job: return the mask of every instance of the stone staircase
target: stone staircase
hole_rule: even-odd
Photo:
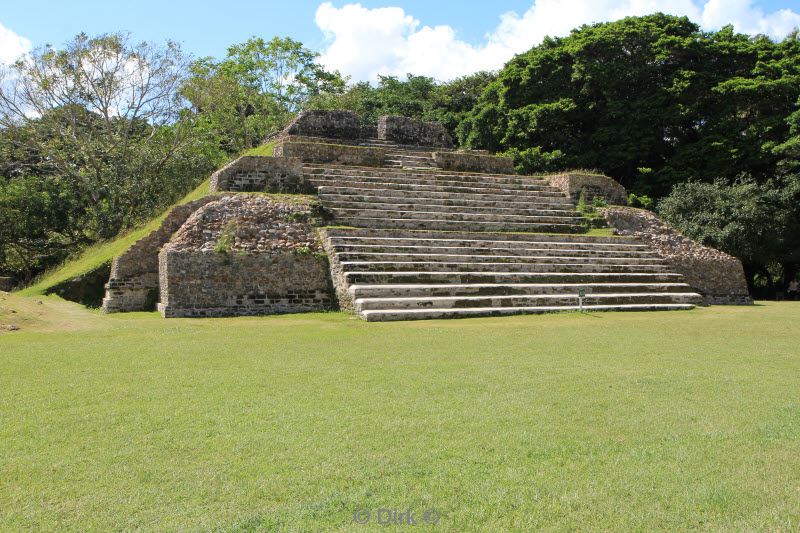
[[[338,224],[381,229],[422,229],[459,231],[467,227],[476,231],[545,232],[576,233],[583,231],[580,216],[561,191],[551,186],[542,178],[495,175],[474,175],[434,170],[430,171],[401,169],[374,169],[317,165],[305,165],[306,179],[316,187],[323,205],[332,212]]]
[[[668,310],[691,309],[703,300],[647,246],[631,238],[580,236],[585,230],[571,200],[542,177],[448,172],[432,168],[374,168],[305,164],[304,177],[317,188],[322,205],[333,214],[336,224],[353,228],[327,228],[326,241],[341,307],[354,310],[369,321],[401,320],[505,315],[575,310],[579,309],[578,291],[585,291],[584,310]],[[412,161],[418,152],[402,149],[403,161]]]
[[[702,298],[683,282],[682,276],[674,273],[646,246],[628,238],[567,235],[446,232],[332,228],[327,230],[327,246],[332,255],[340,286],[348,290],[343,303],[370,321],[485,316],[577,310],[579,289],[585,290],[584,310],[660,310],[689,309],[702,302]]]

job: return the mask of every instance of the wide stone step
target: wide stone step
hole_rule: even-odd
[[[571,311],[578,311],[579,307],[575,305],[566,305],[564,306],[521,307],[472,308],[450,309],[400,310],[368,310],[361,313],[362,317],[368,321],[388,321],[433,319],[466,318],[517,315],[522,314],[538,314]],[[689,304],[630,304],[628,305],[600,305],[586,306],[582,309],[587,312],[616,311],[659,311],[690,310],[696,306]]]
[[[633,247],[643,250],[652,250],[634,237],[620,236],[601,236],[524,233],[511,233],[458,231],[440,231],[358,228],[339,228],[333,227],[324,229],[328,236],[338,242],[358,242],[366,244],[426,244],[437,242],[442,245],[456,245],[460,246],[485,243],[492,245],[499,243],[506,245],[542,243],[594,245],[614,248],[620,246]]]
[[[565,213],[558,215],[523,215],[499,213],[453,212],[433,210],[429,211],[423,210],[394,210],[379,208],[353,209],[324,205],[328,210],[333,213],[336,218],[362,218],[413,219],[468,222],[469,221],[506,223],[504,222],[519,223],[539,223],[579,224],[583,218],[577,213]]]
[[[484,262],[460,261],[340,261],[341,268],[346,272],[404,272],[408,271],[417,272],[503,272],[560,273],[659,273],[668,271],[664,264],[599,264],[594,262],[558,261],[548,261],[532,262],[520,261],[488,261]]]
[[[341,240],[331,240],[333,248],[338,253],[425,254],[485,255],[490,256],[542,256],[569,255],[587,257],[659,258],[657,253],[632,247],[621,247],[609,249],[590,244],[547,242],[539,244],[516,243],[514,247],[504,246],[489,246],[491,242],[480,242],[476,245],[456,246],[393,245],[385,244],[357,244],[357,240]]]
[[[554,192],[563,195],[561,190],[546,183],[504,183],[491,180],[471,181],[455,179],[446,179],[430,177],[421,177],[417,178],[408,176],[398,177],[340,175],[328,173],[310,175],[306,177],[310,182],[315,183],[325,181],[337,183],[344,181],[354,181],[380,184],[385,183],[399,185],[437,186],[472,190],[477,189],[494,189],[518,191],[545,192]]]
[[[354,175],[409,177],[448,177],[459,180],[472,178],[482,180],[491,178],[502,181],[507,179],[516,181],[549,183],[549,177],[541,175],[526,175],[495,173],[452,171],[440,169],[426,169],[417,171],[397,169],[388,169],[377,167],[340,165],[330,164],[315,164],[307,163],[303,165],[304,173],[311,174],[332,173],[342,175]]]
[[[440,192],[449,193],[472,194],[513,195],[523,194],[527,196],[541,198],[555,197],[565,198],[564,193],[558,190],[546,190],[542,188],[525,188],[514,186],[487,186],[447,185],[404,183],[395,183],[384,181],[371,181],[360,178],[356,181],[348,178],[336,179],[315,178],[309,179],[309,183],[315,187],[330,186],[387,190],[401,190],[416,194],[418,192]]]
[[[401,309],[406,310],[474,308],[543,307],[579,305],[578,295],[552,294],[550,295],[509,295],[438,297],[378,298],[361,298],[354,301],[356,311]],[[587,295],[583,300],[583,304],[589,306],[601,305],[660,304],[685,304],[696,305],[702,303],[702,297],[693,291],[682,293],[611,293]]]
[[[332,209],[354,209],[358,210],[369,209],[374,209],[396,211],[420,211],[450,213],[470,213],[499,214],[513,216],[560,216],[579,217],[580,215],[573,209],[563,206],[557,209],[528,207],[524,208],[515,208],[501,207],[499,202],[495,205],[488,206],[460,205],[453,206],[434,203],[427,203],[416,202],[400,203],[363,200],[350,200],[345,196],[332,197],[328,195],[320,195],[320,199],[325,207]],[[391,198],[395,202],[401,201],[397,198]]]
[[[411,191],[401,188],[382,188],[375,186],[349,186],[344,184],[318,185],[318,193],[323,194],[356,195],[375,195],[385,197],[394,197],[408,199],[437,199],[453,201],[495,202],[520,203],[528,203],[532,205],[561,205],[575,207],[565,196],[543,196],[538,194],[526,193],[512,194],[514,193],[492,194],[439,191],[417,190]]]
[[[357,252],[345,252],[337,250],[336,255],[337,259],[342,262],[365,261],[396,262],[428,262],[441,261],[445,262],[506,263],[539,263],[543,264],[560,263],[572,263],[606,265],[663,265],[664,261],[657,257],[599,257],[586,254],[562,255],[557,253],[530,255],[462,254],[406,253]]]
[[[466,221],[459,220],[407,219],[348,217],[336,217],[335,222],[340,225],[367,228],[386,229],[431,230],[454,231],[463,230]],[[584,232],[585,228],[581,225],[549,223],[543,224],[503,222],[480,222],[474,221],[469,223],[469,227],[476,231],[488,232],[505,231],[509,232],[578,233]]]
[[[689,286],[684,283],[573,283],[569,284],[547,283],[478,283],[476,284],[419,284],[355,285],[349,286],[349,294],[353,299],[366,298],[448,297],[465,296],[512,295],[544,295],[559,294],[576,296],[581,288],[586,294],[629,293],[682,293],[693,292]]]
[[[639,272],[615,273],[581,272],[450,272],[388,272],[353,271],[343,273],[348,285],[375,285],[398,284],[404,285],[425,284],[502,284],[521,283],[544,284],[619,283],[681,283],[685,281],[681,275],[668,272],[643,273]]]
[[[490,209],[497,209],[506,211],[523,213],[533,210],[556,211],[575,211],[573,204],[565,201],[556,201],[550,200],[537,203],[526,202],[473,200],[469,198],[461,199],[439,198],[423,198],[409,197],[405,195],[387,196],[364,194],[338,194],[329,191],[327,187],[320,187],[319,198],[327,204],[361,204],[365,203],[376,204],[382,207],[386,205],[407,206],[417,204],[427,206],[439,206],[453,208]]]
[[[549,179],[539,177],[508,175],[456,174],[443,172],[437,169],[424,169],[417,171],[413,170],[383,169],[349,171],[327,168],[308,169],[304,171],[307,178],[321,177],[326,176],[331,177],[356,179],[367,178],[379,178],[390,181],[400,181],[425,180],[441,182],[454,182],[464,184],[487,183],[498,185],[533,185],[551,187]]]

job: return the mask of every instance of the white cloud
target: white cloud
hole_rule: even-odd
[[[750,34],[765,34],[775,38],[782,38],[800,25],[800,14],[788,9],[783,9],[767,14],[761,9],[753,5],[752,0],[709,0],[704,7],[701,22],[702,26],[711,29],[716,29],[731,23],[737,31]]]
[[[716,29],[726,24],[733,24],[736,30],[750,34],[763,33],[781,39],[800,24],[800,14],[788,9],[767,13],[753,5],[752,0],[708,0],[700,4],[693,0],[534,0],[532,6],[521,15],[513,12],[502,14],[496,27],[481,44],[476,45],[460,40],[451,26],[426,26],[399,7],[369,9],[357,4],[347,4],[339,9],[329,2],[322,3],[317,10],[315,20],[330,42],[320,58],[323,64],[359,80],[375,80],[378,74],[403,76],[408,73],[430,76],[444,80],[481,70],[498,69],[515,54],[522,52],[541,42],[545,36],[562,36],[582,24],[615,20],[634,15],[643,15],[659,11],[689,17],[708,29]]]
[[[29,52],[32,45],[30,40],[17,34],[0,23],[0,64],[10,64],[23,55]]]

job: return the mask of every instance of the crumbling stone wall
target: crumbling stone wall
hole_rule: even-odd
[[[627,193],[624,187],[612,178],[602,175],[577,172],[567,172],[549,176],[550,184],[564,191],[576,203],[583,192],[586,202],[591,202],[594,198],[599,197],[605,199],[610,205],[627,205]]]
[[[348,165],[382,167],[386,156],[386,149],[378,147],[357,146],[344,144],[335,144],[285,139],[275,147],[273,152],[276,157],[296,158],[304,162],[343,164]]]
[[[381,116],[378,123],[377,134],[378,139],[392,141],[401,144],[453,148],[453,140],[443,125],[437,122],[425,122],[402,116]]]
[[[355,112],[343,110],[310,110],[302,113],[289,124],[282,132],[287,135],[297,135],[347,139],[359,139],[362,134],[362,127],[358,116]]]
[[[198,200],[174,207],[168,214],[157,229],[135,243],[121,255],[113,259],[106,289],[101,308],[106,313],[153,310],[156,306],[159,288],[158,265],[158,251],[197,209],[218,198],[214,196],[208,196]]]
[[[210,183],[210,191],[262,192],[301,193],[312,192],[312,187],[304,181],[301,159],[289,157],[243,156],[230,163],[212,175]]]
[[[194,213],[159,254],[160,296],[159,311],[166,317],[208,317],[274,314],[327,310],[334,307],[333,290],[326,256],[310,220],[312,213],[310,205],[279,202],[267,197],[254,195],[237,195],[220,198]]]
[[[496,174],[513,174],[515,171],[512,159],[506,157],[487,155],[472,152],[454,151],[438,151],[433,153],[434,161],[438,167],[448,171],[474,172]]]
[[[634,236],[651,246],[674,270],[686,277],[686,282],[703,296],[707,304],[749,304],[753,302],[748,292],[743,266],[738,259],[723,252],[695,242],[677,231],[649,211],[628,207],[614,206],[601,210],[607,221],[617,234]]]

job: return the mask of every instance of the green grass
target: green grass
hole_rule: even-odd
[[[275,142],[264,144],[259,146],[245,151],[242,155],[245,156],[272,156],[274,148]]]
[[[45,273],[31,285],[18,292],[22,295],[29,296],[45,294],[49,289],[62,282],[92,271],[126,250],[134,243],[158,227],[172,207],[201,198],[209,193],[209,180],[205,180],[201,184],[179,201],[168,208],[159,216],[139,227],[124,233],[110,241],[98,243],[84,250],[76,257],[68,259],[60,266]],[[247,151],[242,155],[258,155],[271,156],[275,143],[268,143]]]
[[[425,508],[442,512],[436,531],[665,530],[791,531],[800,528],[800,303],[772,303],[748,307],[710,307],[689,312],[580,314],[401,323],[365,323],[339,313],[211,320],[164,320],[152,313],[106,316],[48,297],[41,303],[8,295],[0,303],[0,324],[16,320],[23,330],[0,335],[0,530],[297,531],[371,531],[379,528],[355,525],[351,517],[357,509],[413,509],[419,522]]]
[[[142,226],[124,233],[110,241],[98,243],[83,250],[77,257],[69,259],[59,267],[45,273],[31,285],[21,290],[19,294],[25,296],[42,295],[49,289],[62,282],[92,271],[126,250],[138,240],[157,229],[172,207],[201,198],[209,193],[209,180],[205,180],[201,184],[179,201],[159,215]]]

